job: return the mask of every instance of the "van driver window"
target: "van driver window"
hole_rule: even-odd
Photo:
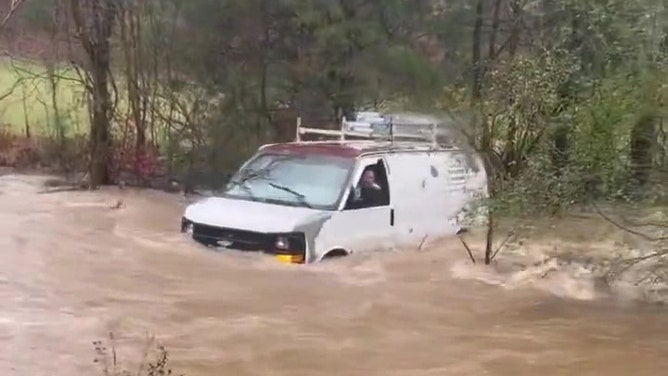
[[[383,164],[379,160],[379,163],[372,165],[366,167],[354,189],[349,196],[345,209],[348,210],[375,207],[385,206],[389,205],[389,194],[387,178]]]

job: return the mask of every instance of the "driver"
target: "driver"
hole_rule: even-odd
[[[384,204],[384,195],[381,186],[377,182],[375,171],[371,168],[367,168],[363,173],[360,184],[362,201],[365,203],[365,206],[380,206]]]

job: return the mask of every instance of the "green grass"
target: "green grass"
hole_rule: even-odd
[[[58,125],[62,126],[66,137],[87,134],[90,128],[88,111],[84,97],[84,86],[74,68],[70,66],[62,66],[55,71],[58,78],[56,96],[60,121],[57,121],[52,104],[51,82],[45,65],[36,61],[0,58],[0,130],[19,135],[25,135],[26,123],[30,126],[31,136],[40,137],[54,137],[58,135]],[[161,86],[155,102],[156,113],[153,117],[150,113],[147,122],[155,128],[155,142],[165,148],[168,134],[176,124],[177,127],[186,120],[185,115],[179,111],[171,113],[169,101],[176,100],[180,104],[174,108],[185,108],[187,112],[192,111],[193,103],[203,95],[198,88],[183,89],[176,95],[171,88]],[[126,89],[122,79],[124,75],[118,74],[116,84],[119,95],[115,114],[116,118],[112,120],[113,129],[120,132],[125,125],[124,119],[129,117]],[[230,131],[229,141],[231,146],[240,139],[247,140],[238,132]],[[172,121],[165,122],[164,115],[169,115]],[[219,99],[208,98],[211,102]],[[200,114],[191,115],[197,118]]]
[[[57,81],[56,96],[60,122],[58,123],[52,106],[52,99],[51,84],[46,67],[39,62],[15,59],[0,59],[0,130],[6,130],[15,134],[25,134],[26,123],[30,125],[31,134],[35,136],[56,136],[57,123],[64,128],[65,135],[86,134],[89,129],[89,117],[83,94],[84,90],[83,84],[74,68],[70,66],[62,66],[56,70]],[[127,100],[123,95],[124,86],[122,82],[117,82],[117,87],[120,92],[117,105],[117,115],[125,116],[128,108]],[[167,128],[162,119],[149,119],[159,132],[159,137],[163,137]],[[167,111],[168,107],[164,100],[160,100],[157,105]],[[184,120],[177,113],[174,117],[178,120]],[[187,94],[181,103],[188,103]]]
[[[4,59],[0,61],[0,107],[0,125],[8,127],[10,132],[23,134],[28,123],[32,134],[38,136],[45,136],[55,134],[58,122],[52,104],[51,84],[45,66],[32,62]],[[64,127],[66,134],[85,133],[88,127],[88,119],[85,104],[82,98],[83,87],[75,71],[71,68],[59,68],[55,71],[57,76],[56,97],[58,108],[60,125]]]

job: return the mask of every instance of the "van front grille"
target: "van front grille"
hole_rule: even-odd
[[[242,230],[218,227],[195,223],[193,226],[193,238],[197,241],[208,246],[222,246],[229,248],[247,251],[268,251],[272,247],[274,239],[272,235],[261,233]]]

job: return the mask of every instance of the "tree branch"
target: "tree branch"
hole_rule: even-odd
[[[631,268],[635,265],[647,260],[661,258],[668,255],[668,249],[662,249],[643,256],[636,257],[629,259],[625,259],[618,263],[618,267],[608,272],[608,278],[614,277],[615,275],[619,275],[623,273]]]
[[[664,241],[668,240],[668,236],[654,237],[641,232],[630,228],[619,223],[603,213],[596,205],[593,205],[595,211],[604,219],[610,223],[614,226],[621,230],[640,237],[646,240],[654,242],[660,241]]]
[[[24,2],[26,0],[12,0],[9,11],[7,13],[0,23],[0,31],[4,28],[13,15],[20,7]]]

